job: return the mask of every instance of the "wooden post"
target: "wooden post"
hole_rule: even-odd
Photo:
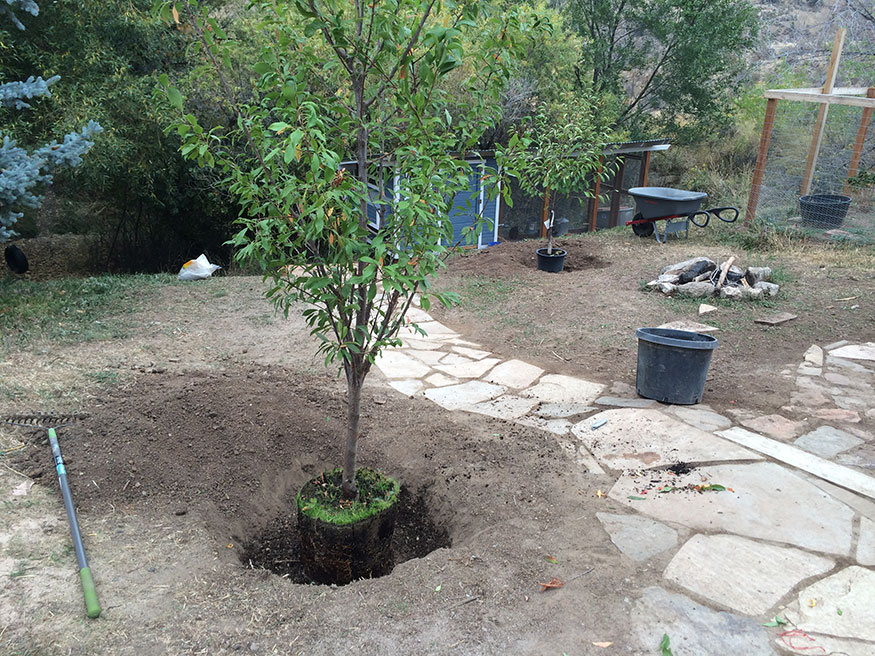
[[[777,106],[777,99],[768,99],[759,148],[752,180],[750,193],[744,221],[745,226],[749,225],[755,217],[759,194],[765,171],[766,162]]]
[[[822,140],[823,132],[828,112],[828,103],[823,103],[820,107],[815,125],[802,185],[800,195],[805,195],[809,193]],[[829,64],[826,79],[821,92],[830,95],[833,91],[837,70],[843,47],[846,32],[845,28],[839,28],[837,31]]]
[[[597,228],[597,215],[599,200],[603,157],[600,157],[600,164],[596,173],[594,189],[594,194],[592,199],[592,203],[590,217],[590,232],[595,232]]]
[[[873,114],[873,108],[868,107],[863,109],[863,113],[853,149],[848,172],[848,179],[855,177],[858,172],[864,144],[869,125]],[[867,91],[867,98],[875,98],[875,87],[869,87]],[[850,189],[850,185],[846,182],[842,193],[848,193]]]

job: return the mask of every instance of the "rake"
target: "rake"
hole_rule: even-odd
[[[75,553],[77,558],[87,614],[88,618],[97,618],[101,612],[92,575],[86,557],[75,510],[73,505],[65,468],[57,436],[56,429],[71,424],[85,415],[14,415],[4,417],[3,421],[8,424],[30,428],[39,428],[47,431],[67,515],[68,520],[71,530]]]

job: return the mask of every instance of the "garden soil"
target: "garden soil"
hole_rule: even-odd
[[[124,317],[128,336],[99,343],[35,345],[6,355],[2,374],[20,396],[2,401],[3,414],[39,408],[84,411],[88,416],[60,433],[83,533],[104,611],[98,621],[85,620],[68,533],[45,439],[39,432],[0,427],[2,445],[22,444],[0,472],[0,490],[9,491],[30,476],[36,483],[25,496],[6,497],[0,524],[0,563],[12,572],[0,592],[0,653],[38,655],[265,654],[656,654],[662,633],[654,632],[651,649],[628,634],[629,615],[641,589],[660,583],[668,555],[640,564],[619,554],[595,516],[597,512],[624,512],[623,505],[600,495],[612,485],[612,477],[590,475],[571,461],[551,434],[481,416],[447,412],[427,400],[399,395],[374,370],[365,385],[360,463],[396,476],[405,487],[397,566],[391,575],[338,587],[303,584],[295,567],[293,497],[305,480],[340,462],[345,409],[343,381],[324,369],[301,317],[275,318],[261,296],[258,278],[230,277],[162,289],[143,309]],[[568,241],[569,271],[558,275],[534,272],[534,243],[509,244],[451,261],[439,285],[464,290],[469,303],[453,310],[433,311],[443,322],[502,357],[518,357],[551,370],[605,383],[634,384],[636,327],[695,317],[696,304],[665,299],[639,288],[664,265],[694,255],[729,256],[718,247],[657,246],[616,238]],[[790,394],[779,371],[798,362],[808,345],[841,339],[872,339],[872,285],[852,268],[821,268],[816,260],[777,260],[791,283],[772,306],[721,307],[714,322],[721,327],[705,400],[717,409],[780,407]],[[752,324],[754,314],[791,310],[800,318],[775,329]],[[835,299],[854,295],[864,310],[856,313]],[[542,587],[556,577],[566,583],[561,588]]]

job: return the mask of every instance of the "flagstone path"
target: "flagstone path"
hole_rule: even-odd
[[[727,417],[706,406],[670,406],[637,397],[634,388],[620,381],[609,387],[577,377],[554,374],[517,359],[503,361],[434,320],[420,308],[413,308],[408,317],[427,333],[402,330],[402,347],[388,351],[375,363],[393,388],[404,395],[422,395],[448,410],[477,413],[549,431],[575,464],[604,479],[608,497],[628,506],[629,514],[598,513],[597,517],[621,554],[638,562],[672,555],[663,572],[664,586],[643,589],[629,620],[643,652],[651,654],[653,635],[670,634],[674,656],[724,654],[837,654],[873,656],[875,647],[875,343],[811,345],[797,365],[780,372],[796,384],[788,403],[772,415],[757,416],[740,408]],[[761,625],[777,616],[781,623],[769,629]]]

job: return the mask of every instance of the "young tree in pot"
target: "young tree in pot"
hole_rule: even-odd
[[[543,107],[527,130],[528,148],[520,151],[515,157],[516,173],[523,191],[533,196],[543,195],[541,222],[547,226],[547,248],[537,251],[549,258],[555,255],[564,257],[565,251],[553,249],[553,222],[551,217],[557,195],[565,195],[574,192],[584,197],[592,197],[590,186],[595,175],[604,175],[604,166],[601,159],[603,144],[608,141],[609,129],[597,104],[587,95],[577,93],[566,95],[562,101],[553,107]],[[557,270],[561,270],[561,260]]]
[[[401,345],[398,334],[416,294],[427,311],[432,297],[448,305],[456,296],[432,291],[429,281],[441,265],[454,232],[448,215],[455,195],[469,186],[472,168],[453,152],[468,152],[497,117],[499,94],[511,71],[515,48],[530,27],[515,9],[491,12],[483,1],[386,0],[297,0],[257,4],[265,28],[276,37],[253,67],[259,77],[249,100],[233,97],[222,66],[228,38],[214,18],[192,1],[182,4],[182,14],[170,3],[159,4],[158,10],[191,37],[222,87],[237,120],[236,126],[206,128],[184,110],[182,94],[162,78],[168,102],[178,113],[173,125],[183,141],[181,153],[207,166],[220,166],[227,186],[240,202],[242,229],[233,237],[238,259],[258,263],[270,285],[267,297],[286,314],[305,303],[303,314],[328,364],[338,361],[347,379],[348,404],[342,469],[323,474],[316,487],[333,490],[327,495],[347,521],[394,503],[399,486],[385,481],[368,486],[377,490],[375,499],[362,499],[357,463],[362,385],[375,359],[385,347]],[[441,84],[465,59],[477,62],[467,76],[468,102],[463,113],[450,114]],[[299,496],[299,517],[322,518],[323,504],[308,492]],[[335,568],[345,580],[377,572],[367,567],[347,571],[347,562]],[[343,159],[354,160],[354,166],[340,166]],[[380,228],[370,225],[379,212]]]

